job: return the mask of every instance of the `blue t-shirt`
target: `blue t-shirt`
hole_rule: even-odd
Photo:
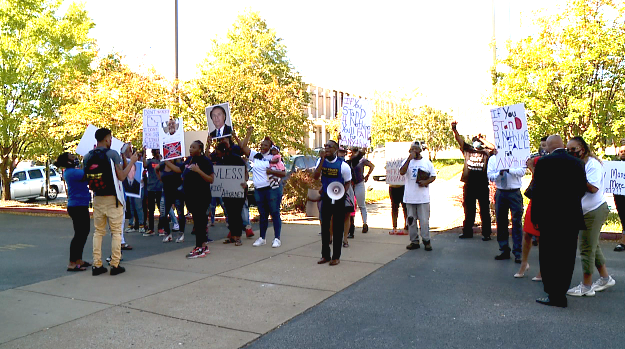
[[[91,196],[89,192],[88,183],[84,178],[85,172],[81,169],[69,168],[65,170],[63,175],[67,184],[68,188],[68,207],[81,206],[89,206]]]

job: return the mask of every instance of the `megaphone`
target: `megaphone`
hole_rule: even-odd
[[[337,200],[338,200],[344,197],[345,191],[344,185],[338,182],[333,182],[328,185],[327,190],[327,194],[330,199],[332,199],[332,204],[334,204],[336,199]]]

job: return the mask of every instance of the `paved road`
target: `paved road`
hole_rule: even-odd
[[[73,233],[72,223],[70,217],[48,217],[10,214],[0,214],[0,291],[68,275],[66,269],[69,258],[69,248]],[[192,226],[186,225],[185,243],[162,243],[162,237],[155,236],[145,237],[137,233],[125,234],[126,242],[135,248],[131,251],[124,251],[123,258],[127,261],[162,253],[187,246],[191,249],[195,243],[195,237],[190,234]],[[226,237],[227,229],[224,223],[217,223],[211,231],[209,236],[213,239],[221,239]],[[92,261],[92,238],[94,230],[92,220],[91,231],[84,250],[83,258],[88,261]],[[110,234],[103,239],[103,256],[110,256]]]
[[[517,348],[623,348],[623,315],[625,311],[625,254],[613,252],[614,243],[602,243],[610,272],[617,281],[616,286],[603,292],[592,298],[569,298],[569,307],[565,309],[547,307],[535,303],[535,298],[543,295],[541,283],[533,282],[528,278],[516,279],[512,277],[519,266],[512,261],[496,261],[492,258],[497,252],[497,241],[484,242],[476,238],[470,241],[458,240],[454,234],[441,234],[433,239],[434,251],[428,253],[422,249],[409,252],[353,285],[250,344],[248,348]],[[538,268],[537,249],[531,253],[529,276],[534,276]],[[579,283],[581,279],[579,258],[572,283]]]

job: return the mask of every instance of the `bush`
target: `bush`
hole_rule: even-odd
[[[282,205],[285,210],[294,210],[300,212],[305,212],[308,193],[308,189],[316,188],[317,189],[321,188],[321,181],[313,179],[313,173],[309,171],[301,171],[292,174],[285,184],[284,187]]]

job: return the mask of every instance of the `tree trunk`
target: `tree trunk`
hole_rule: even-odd
[[[3,189],[2,196],[2,200],[11,200],[10,193],[11,178],[8,172],[8,165],[7,167],[4,161],[0,165],[1,176]]]

